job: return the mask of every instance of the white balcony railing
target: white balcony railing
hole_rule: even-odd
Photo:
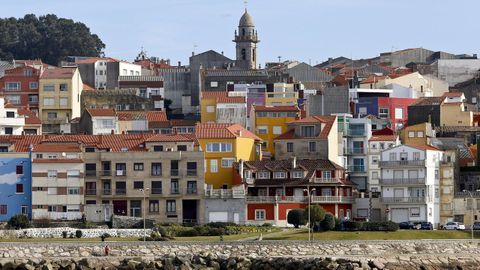
[[[399,161],[381,161],[379,162],[379,166],[384,167],[388,167],[407,166],[425,166],[425,160],[401,160]]]
[[[403,186],[408,185],[425,185],[425,178],[396,178],[392,179],[381,178],[379,181],[381,185]]]
[[[264,203],[286,203],[290,202],[303,203],[308,203],[308,196],[247,196],[246,198],[247,202]],[[312,196],[311,203],[351,203],[356,199],[352,196]]]
[[[326,183],[324,184],[338,183],[339,181],[339,179],[337,178],[319,178],[315,177],[314,179],[314,183]]]
[[[412,203],[416,204],[428,202],[426,197],[382,197],[381,200],[384,203],[407,203]]]
[[[244,198],[245,196],[245,190],[243,189],[212,189],[208,190],[205,190],[205,194],[206,198]]]

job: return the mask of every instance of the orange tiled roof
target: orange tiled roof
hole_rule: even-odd
[[[155,135],[151,137],[146,140],[148,142],[174,142],[178,141],[179,142],[194,141],[192,138],[183,134],[155,134]]]
[[[294,106],[267,106],[253,105],[255,112],[299,112],[300,110],[297,106],[293,105]]]
[[[171,121],[170,119],[171,126],[195,126],[197,122],[196,120],[180,119],[172,119]]]
[[[327,139],[331,129],[336,119],[336,116],[311,116],[291,122],[290,124],[313,123],[321,123],[325,124],[318,136],[313,138]],[[304,137],[296,136],[293,128],[275,138],[275,140],[279,140],[300,139],[307,138],[309,137]]]
[[[76,67],[64,67],[60,68],[55,68],[45,69],[41,76],[41,79],[55,79],[72,78],[74,74],[77,69]]]
[[[94,57],[88,57],[90,58],[81,59],[75,62],[78,64],[93,63],[94,63],[98,61],[102,61],[113,62],[122,62],[119,60],[114,58],[106,57],[108,58]]]
[[[76,143],[77,144],[69,143],[42,143],[34,146],[33,151],[34,152],[81,152],[80,144]]]
[[[85,83],[83,85],[83,91],[92,91],[96,89],[90,85],[89,85]]]
[[[228,96],[228,92],[224,91],[202,91],[202,96],[201,94],[202,99],[216,99],[218,103],[245,103],[245,97],[230,97]]]
[[[464,94],[461,92],[446,92],[442,95],[445,97],[460,97]]]
[[[90,108],[92,109],[86,109],[87,113],[88,113],[93,117],[103,117],[112,116],[116,116],[116,113],[114,109],[96,109]]]
[[[359,83],[364,84],[371,83],[375,83],[379,82],[379,81],[384,79],[388,77],[386,76],[377,76],[373,74],[370,74],[369,77],[364,80],[363,80]]]
[[[197,123],[195,132],[197,139],[203,139],[207,138],[212,139],[223,139],[232,138],[232,139],[240,137],[241,138],[249,138],[260,141],[263,140],[251,132],[247,130],[238,124],[202,123]]]
[[[422,150],[426,150],[441,151],[441,150],[435,147],[428,145],[406,145],[408,146]]]
[[[19,115],[23,115],[25,118],[25,124],[30,125],[41,125],[41,121],[34,112],[31,111],[26,109],[18,109],[18,113]]]
[[[163,111],[147,111],[146,113],[146,117],[149,122],[155,122],[164,121],[168,121],[166,113]]]
[[[376,135],[372,136],[369,140],[370,141],[396,141],[396,135]]]

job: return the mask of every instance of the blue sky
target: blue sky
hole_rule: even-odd
[[[419,47],[456,53],[479,53],[480,36],[479,25],[477,18],[480,10],[480,1],[475,0],[305,0],[249,0],[248,5],[249,12],[253,17],[261,43],[259,44],[258,57],[262,65],[267,61],[277,61],[278,55],[285,59],[298,60],[313,64],[324,61],[329,57],[345,56],[357,59],[375,56],[382,52],[413,47]],[[132,61],[142,46],[147,50],[148,55],[171,59],[174,64],[178,61],[186,62],[194,49],[197,53],[212,49],[234,58],[234,44],[231,40],[245,6],[244,0],[139,0],[135,1],[113,0],[25,0],[21,1],[1,1],[0,17],[21,17],[28,13],[42,15],[51,13],[85,23],[93,32],[100,36],[106,46],[106,55]]]

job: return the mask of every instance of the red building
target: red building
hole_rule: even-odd
[[[31,111],[38,113],[38,98],[39,78],[41,74],[41,69],[37,69],[31,66],[21,66],[5,71],[5,75],[0,80],[0,93],[4,95],[6,100],[15,107],[20,108],[30,108]]]
[[[246,200],[247,216],[247,223],[254,224],[272,223],[277,226],[287,226],[287,213],[293,209],[304,208],[308,207],[308,198],[307,189],[311,194],[311,205],[319,205],[339,219],[350,218],[354,200],[354,184],[345,178],[345,170],[338,165],[328,160],[294,160],[269,160],[240,162],[234,164],[234,182],[245,185],[247,194]]]
[[[356,114],[362,116],[369,115],[374,115],[382,119],[389,119],[392,129],[396,130],[401,128],[407,124],[408,116],[408,106],[418,100],[414,98],[405,98],[383,97],[376,97],[360,97],[355,105],[356,109]]]

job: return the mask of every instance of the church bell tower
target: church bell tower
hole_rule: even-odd
[[[235,30],[235,39],[232,41],[236,43],[236,66],[243,69],[257,69],[257,43],[259,42],[256,30],[251,15],[247,12],[246,8],[244,13],[240,19],[238,29],[238,34]]]

